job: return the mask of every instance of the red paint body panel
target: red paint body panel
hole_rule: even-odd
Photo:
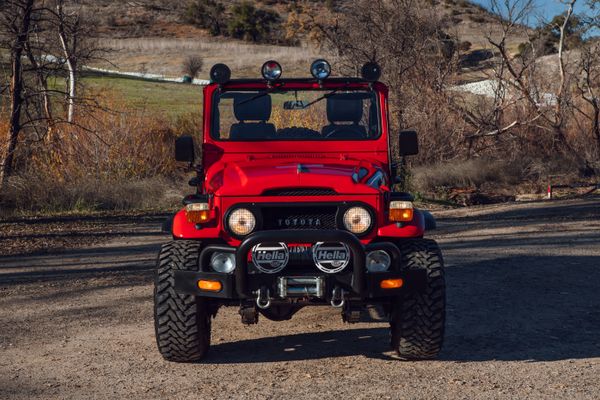
[[[266,141],[240,142],[215,140],[210,134],[212,123],[213,96],[220,86],[213,84],[204,87],[204,112],[202,150],[202,166],[205,173],[204,185],[198,190],[210,196],[214,218],[197,229],[196,225],[187,221],[183,209],[175,215],[172,226],[173,237],[183,239],[220,239],[235,247],[241,242],[228,234],[223,225],[223,217],[232,206],[242,203],[323,203],[358,202],[368,204],[375,212],[375,227],[361,241],[366,244],[380,237],[395,238],[423,236],[424,230],[424,217],[417,209],[413,220],[400,226],[388,220],[388,205],[386,201],[390,178],[389,129],[387,115],[387,87],[380,83],[374,83],[373,88],[378,95],[381,136],[375,140],[299,141]],[[303,81],[286,81],[285,89],[334,89],[342,87],[350,89],[366,89],[370,86],[362,81],[350,84],[324,81],[321,87],[317,82]],[[322,196],[265,196],[264,191],[285,188],[325,188],[334,190],[338,195]],[[263,90],[267,88],[265,81],[233,82],[224,85],[223,89],[244,89]],[[384,183],[376,188],[365,181],[377,171],[381,171],[385,176]],[[362,167],[369,171],[366,177],[357,183],[352,176]],[[300,163],[303,171],[297,170]]]

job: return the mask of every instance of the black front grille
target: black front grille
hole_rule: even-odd
[[[285,188],[283,189],[270,189],[263,192],[263,196],[328,196],[335,195],[338,193],[332,189],[322,188]]]
[[[263,229],[267,230],[288,229],[336,229],[336,222],[337,206],[321,206],[299,207],[286,207],[276,206],[264,207],[261,209],[263,224]]]

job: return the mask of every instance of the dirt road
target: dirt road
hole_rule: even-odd
[[[0,398],[34,399],[75,398],[269,399],[292,398],[310,399],[483,398],[600,398],[600,198],[582,200],[487,207],[441,212],[436,238],[441,244],[447,263],[448,303],[447,335],[440,361],[406,362],[396,360],[388,349],[388,331],[385,324],[343,324],[337,312],[327,308],[302,309],[291,321],[276,324],[263,318],[257,326],[242,327],[236,309],[222,309],[213,324],[213,346],[206,363],[190,365],[163,362],[155,347],[152,320],[151,271],[158,244],[167,238],[160,234],[157,221],[149,220],[135,224],[135,229],[114,229],[116,238],[100,246],[37,256],[24,255],[0,258]]]

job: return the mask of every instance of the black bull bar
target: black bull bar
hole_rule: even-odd
[[[399,263],[401,256],[397,246],[389,242],[379,242],[363,245],[357,237],[350,232],[338,230],[279,230],[277,231],[261,231],[251,234],[236,248],[228,246],[207,246],[200,256],[200,271],[175,271],[175,289],[179,292],[211,297],[232,298],[234,289],[239,299],[255,297],[248,285],[248,254],[256,244],[277,242],[296,243],[336,242],[347,244],[352,254],[352,266],[353,270],[351,285],[352,291],[362,298],[386,294],[392,295],[398,293],[397,289],[382,291],[379,287],[381,280],[402,278],[405,286],[400,290],[411,289],[418,290],[424,287],[427,277],[424,270],[393,271],[373,273],[367,273],[366,264],[366,252],[379,249],[387,251],[391,256],[393,265]],[[215,273],[205,271],[206,262],[213,251],[229,251],[235,253],[236,265],[233,275]],[[195,286],[198,279],[217,279],[222,283],[225,290],[220,293],[202,292]],[[282,273],[272,275],[279,277]]]

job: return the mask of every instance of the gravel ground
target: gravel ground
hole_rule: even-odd
[[[123,212],[119,214],[98,213],[85,216],[34,217],[22,218],[0,218],[0,256],[10,256],[55,253],[70,249],[89,246],[115,238],[120,238],[128,236],[140,236],[151,232],[146,225],[150,223],[159,224],[166,218],[166,214],[140,214]]]
[[[447,263],[448,303],[447,333],[444,349],[438,361],[408,362],[396,360],[388,348],[388,331],[385,324],[343,324],[338,313],[328,307],[303,309],[290,321],[275,323],[263,318],[257,326],[243,327],[236,309],[222,309],[213,324],[213,346],[207,360],[200,364],[176,364],[163,361],[156,350],[153,331],[151,270],[159,243],[166,240],[155,221],[136,221],[125,234],[97,246],[44,254],[0,257],[0,398],[32,399],[79,398],[268,399],[291,398],[319,399],[454,398],[464,399],[533,398],[600,398],[600,198],[581,200],[484,207],[439,212],[439,229],[434,236],[441,244]]]

